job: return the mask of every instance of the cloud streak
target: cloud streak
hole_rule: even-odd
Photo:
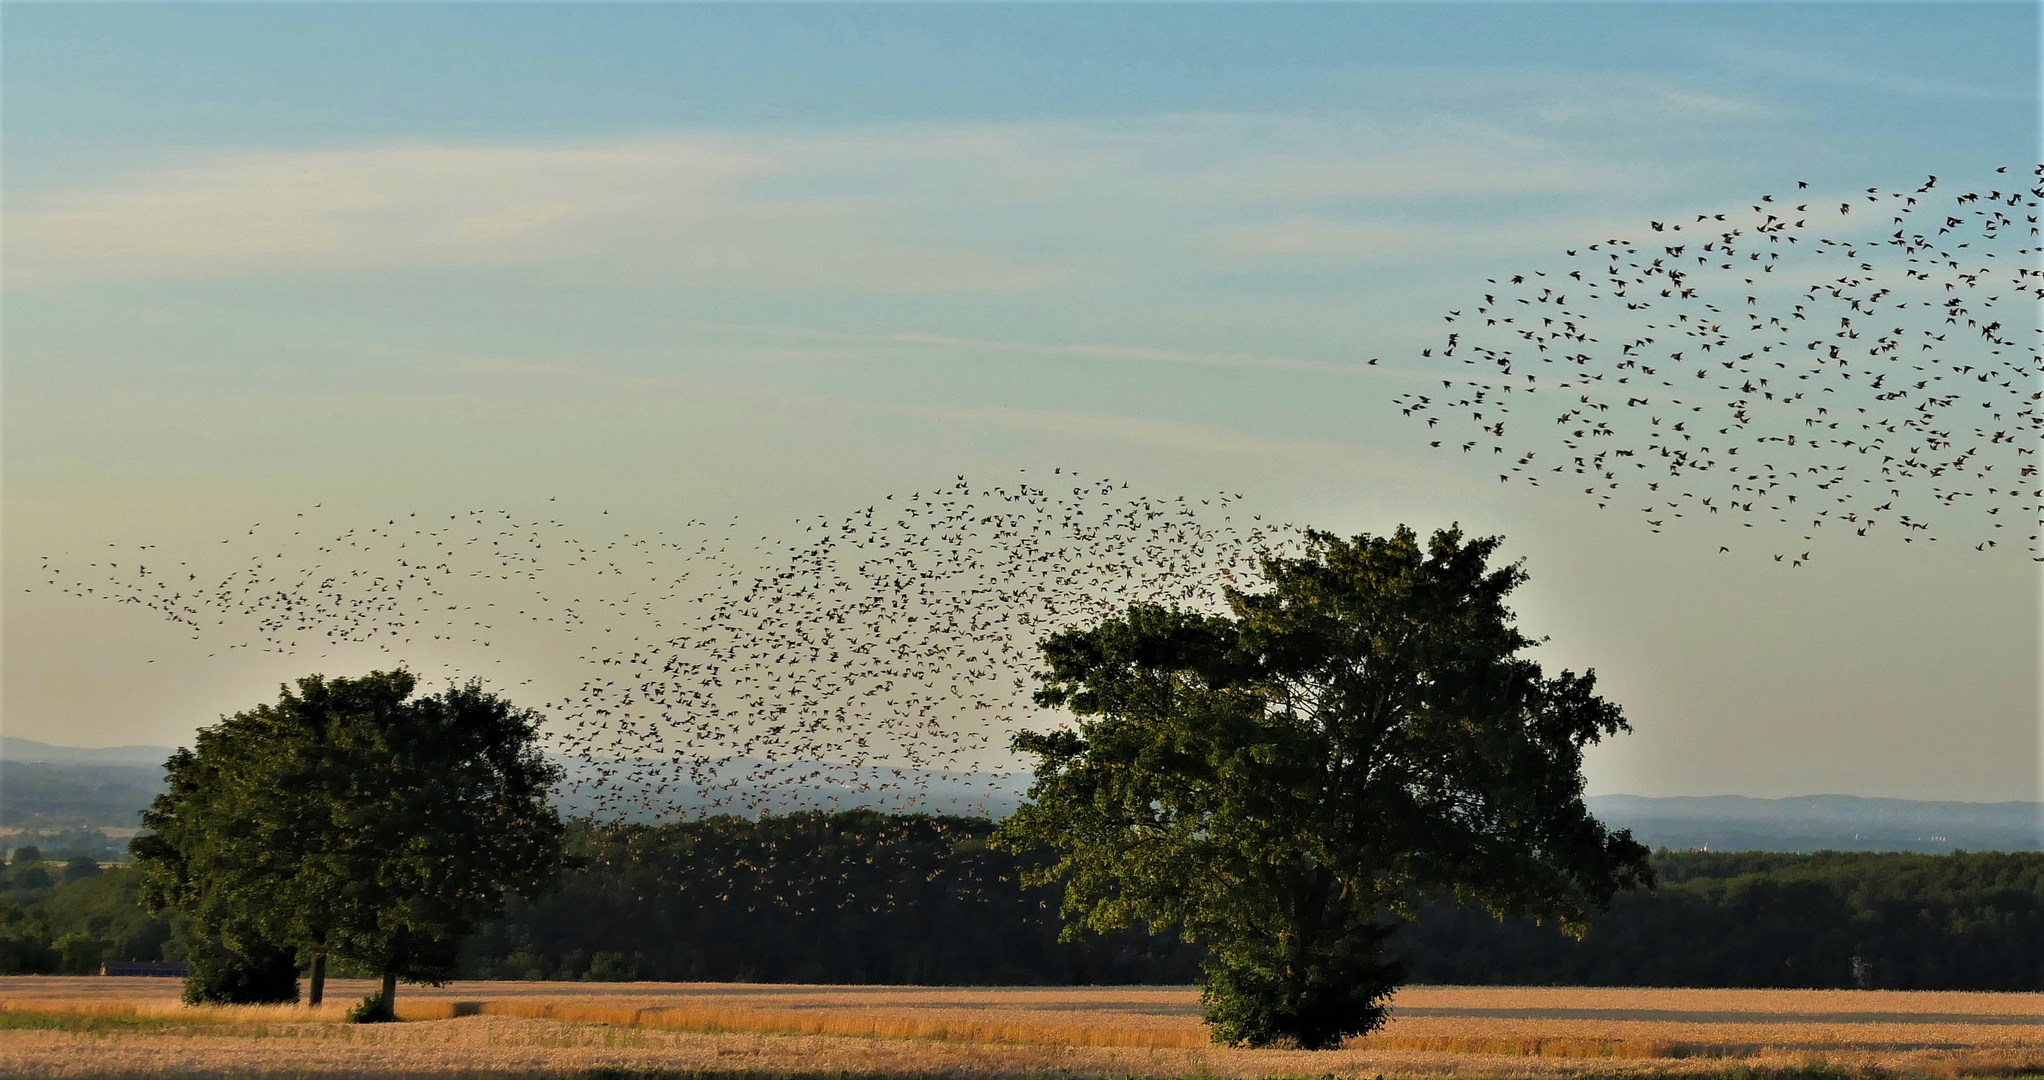
[[[11,288],[129,280],[182,280],[370,271],[415,267],[497,266],[581,259],[601,263],[599,274],[618,278],[844,288],[862,291],[1031,288],[1055,281],[1062,273],[1048,264],[1027,265],[995,254],[882,235],[858,201],[761,194],[760,184],[798,172],[801,163],[729,140],[664,138],[631,142],[558,146],[457,146],[413,144],[305,153],[243,153],[95,188],[34,194],[15,199],[7,218],[6,277]]]
[[[1614,165],[1612,147],[1566,136],[1602,98],[1590,88],[1536,76],[1529,101],[1490,93],[1491,104],[1389,119],[1366,110],[1322,115],[1164,115],[1121,121],[904,127],[789,134],[674,133],[612,142],[482,145],[414,142],[316,151],[237,152],[89,187],[9,193],[5,279],[10,290],[119,281],[219,279],[571,262],[582,280],[879,293],[1022,292],[1117,277],[1131,259],[1367,261],[1443,243],[1466,218],[1461,199],[1581,195],[1638,181],[1643,164]],[[1753,118],[1746,104],[1669,89],[1633,98],[1704,124]],[[1449,105],[1468,97],[1470,87],[1438,79],[1413,79],[1404,90]]]

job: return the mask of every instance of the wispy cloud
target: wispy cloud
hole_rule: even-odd
[[[1732,88],[1722,79],[1706,83],[1639,72],[1597,72],[1528,65],[1520,67],[1442,67],[1419,70],[1370,69],[1352,77],[1352,85],[1378,99],[1396,102],[1402,115],[1415,124],[1454,129],[1487,126],[1525,138],[1557,141],[1580,131],[1600,132],[1606,139],[1645,136],[1658,139],[1679,138],[1700,126],[1754,122],[1779,113],[1777,107],[1763,96]]]
[[[463,147],[411,145],[305,153],[241,153],[201,165],[164,170],[107,186],[18,197],[10,208],[8,270],[16,283],[159,277],[208,277],[309,269],[342,270],[427,264],[460,265],[559,257],[592,249],[595,222],[637,217],[657,202],[673,221],[701,221],[739,184],[772,171],[772,163],[732,147],[654,143],[598,147]]]
[[[1731,70],[1762,73],[1771,78],[1826,83],[1905,98],[1931,99],[1973,104],[1984,102],[2034,102],[2038,63],[2033,57],[2029,69],[1978,70],[1974,80],[1929,78],[1890,68],[1870,67],[1823,54],[1820,43],[1800,40],[1793,48],[1757,40],[1716,43],[1710,51]]]
[[[729,140],[664,138],[620,143],[553,146],[460,146],[416,144],[304,153],[243,153],[94,188],[24,195],[13,200],[7,220],[6,270],[9,287],[116,280],[223,278],[300,273],[337,273],[402,267],[502,265],[595,257],[603,275],[761,285],[821,285],[862,291],[1032,288],[1060,278],[1058,267],[879,232],[871,208],[855,200],[762,194],[761,183],[798,172],[802,162]]]
[[[1582,198],[1639,184],[1647,166],[1600,141],[1566,134],[1588,124],[1574,110],[1616,108],[1598,87],[1547,77],[1477,95],[1464,83],[1428,75],[1399,85],[1430,105],[1314,115],[1169,115],[1114,122],[912,126],[798,134],[677,133],[621,141],[538,145],[402,144],[308,151],[237,152],[83,188],[9,193],[5,269],[9,288],[100,282],[349,273],[396,268],[564,263],[580,280],[691,283],[744,288],[815,288],[855,292],[1015,292],[1115,278],[1136,260],[1368,259],[1434,244],[1468,215],[1461,201],[1536,196]],[[1748,116],[1749,106],[1674,87],[1626,97],[1626,110],[1651,106],[1701,123]]]
[[[1359,443],[1279,436],[1235,428],[1121,414],[990,407],[915,406],[891,403],[861,402],[850,404],[867,411],[977,429],[1000,428],[1057,439],[1138,445],[1167,451],[1281,464],[1315,474],[1367,477],[1381,483],[1404,487],[1471,486],[1466,478],[1450,475],[1431,461]]]
[[[647,362],[712,359],[752,362],[857,363],[890,360],[917,353],[963,356],[997,354],[1057,361],[1079,361],[1301,373],[1357,378],[1403,377],[1403,373],[1357,361],[1341,362],[1262,353],[1191,350],[1139,344],[1026,342],[909,331],[890,333],[853,333],[805,327],[689,321],[675,324],[679,331],[707,331],[729,339],[715,344],[673,344],[659,349],[614,356],[615,363],[597,363],[590,354],[527,356],[403,348],[368,341],[339,343],[354,354],[466,375],[563,376],[585,384],[612,382],[635,389],[659,384],[666,376],[644,374]]]
[[[1268,354],[1187,350],[1151,346],[1091,343],[1051,344],[993,340],[911,332],[876,337],[881,341],[948,349],[994,351],[1063,358],[1191,365],[1202,367],[1292,371],[1345,375],[1368,374],[1368,369],[1363,366]]]
[[[1444,247],[1475,240],[1466,229],[1430,228],[1403,225],[1358,223],[1312,218],[1293,218],[1279,221],[1240,226],[1216,235],[1211,246],[1223,256],[1241,259],[1337,259],[1347,261],[1395,258],[1419,250],[1439,251]]]

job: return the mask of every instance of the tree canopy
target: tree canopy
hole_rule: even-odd
[[[1582,749],[1627,727],[1619,708],[1594,694],[1594,673],[1544,675],[1504,601],[1527,577],[1520,566],[1490,567],[1499,538],[1465,540],[1457,529],[1436,532],[1426,544],[1404,527],[1388,538],[1310,532],[1303,557],[1264,559],[1265,592],[1228,591],[1228,616],[1148,606],[1046,640],[1038,703],[1073,712],[1077,729],[1019,735],[1015,746],[1039,757],[1028,801],[1000,832],[1010,848],[1052,847],[1059,855],[1034,880],[1063,883],[1068,933],[1143,925],[1208,944],[1201,985],[1205,1014],[1217,1042],[1321,1048],[1378,1027],[1401,969],[1384,954],[1396,917],[1417,915],[1433,897],[1556,922],[1578,934],[1619,889],[1653,884],[1647,851],[1625,832],[1608,832],[1583,805]]]
[[[168,789],[147,811],[133,849],[146,874],[145,900],[188,919],[201,935],[244,957],[268,956],[281,947],[312,956],[317,990],[322,960],[330,955],[383,976],[383,991],[369,1012],[387,1018],[397,979],[437,983],[453,975],[461,936],[502,912],[506,889],[532,894],[551,882],[560,857],[562,826],[547,793],[560,774],[537,750],[539,716],[471,684],[415,698],[413,675],[397,670],[350,679],[309,676],[282,690],[280,698],[200,731],[194,750],[180,750],[168,763]]]

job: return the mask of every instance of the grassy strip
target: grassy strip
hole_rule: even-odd
[[[58,1030],[79,1032],[158,1031],[185,1026],[189,1022],[166,1018],[125,1015],[95,1015],[78,1013],[6,1011],[0,1011],[0,1030]]]

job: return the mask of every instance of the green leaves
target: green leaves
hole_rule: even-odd
[[[143,815],[146,832],[131,845],[146,874],[144,897],[155,909],[173,911],[236,952],[280,946],[333,955],[367,969],[427,982],[451,977],[458,941],[474,924],[501,914],[506,888],[532,894],[550,882],[560,856],[562,827],[546,793],[559,774],[537,751],[539,717],[471,684],[413,699],[414,677],[400,670],[350,679],[303,678],[276,702],[241,713],[199,733],[195,750],[179,751],[168,764],[168,791]]]
[[[1140,606],[1092,628],[1068,630],[1045,641],[1040,703],[1071,709],[1079,730],[1018,736],[1014,746],[1039,758],[1028,802],[1000,829],[1000,842],[1014,849],[1055,848],[1059,858],[1035,882],[1063,881],[1068,931],[1143,925],[1210,944],[1202,997],[1216,1038],[1228,1042],[1325,1047],[1378,1026],[1397,971],[1381,958],[1390,913],[1412,914],[1433,894],[1579,927],[1620,888],[1652,884],[1644,849],[1624,833],[1608,834],[1582,804],[1581,749],[1627,727],[1618,708],[1595,695],[1593,674],[1545,677],[1503,601],[1526,578],[1522,568],[1488,566],[1500,541],[1437,531],[1423,547],[1410,528],[1384,538],[1310,533],[1304,558],[1264,560],[1265,593],[1229,592],[1232,617]]]

